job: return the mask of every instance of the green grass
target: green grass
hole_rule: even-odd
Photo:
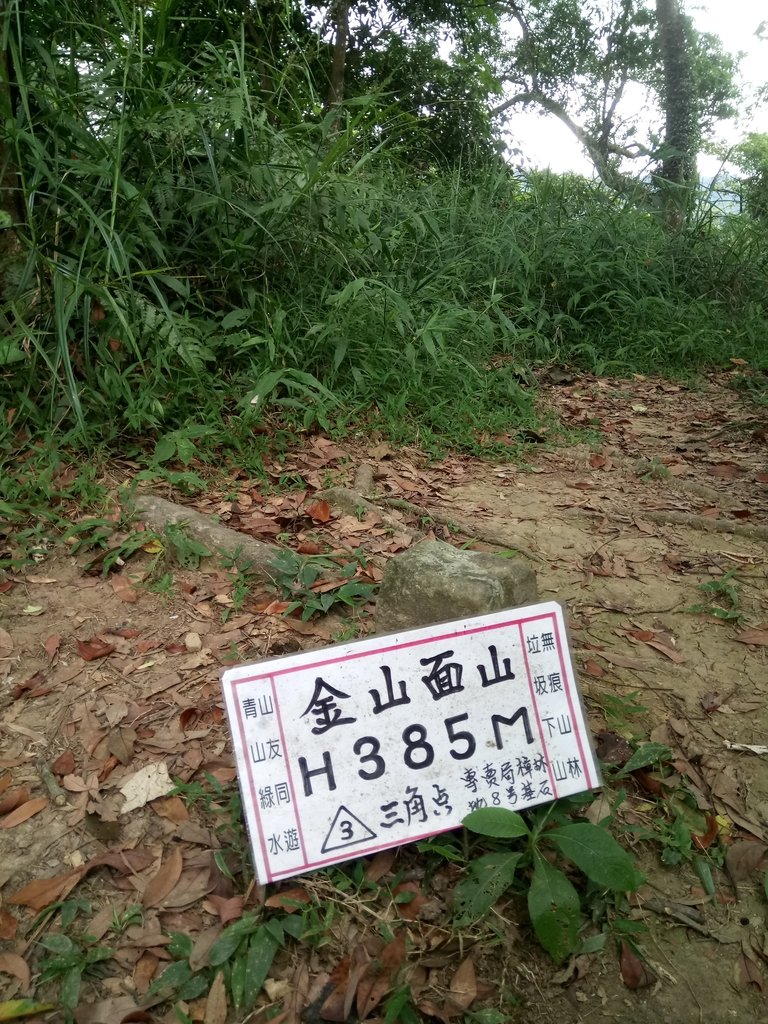
[[[716,217],[704,196],[686,230],[669,234],[652,210],[575,176],[517,173],[500,164],[413,173],[396,150],[374,145],[371,127],[382,114],[374,99],[356,101],[342,125],[300,92],[296,66],[277,72],[297,106],[277,119],[265,117],[244,39],[208,42],[195,52],[177,50],[169,37],[146,38],[160,23],[115,0],[97,31],[70,13],[60,59],[37,60],[12,43],[9,54],[21,101],[8,135],[29,219],[17,229],[22,254],[0,306],[0,451],[53,432],[61,443],[138,450],[154,473],[184,473],[191,458],[224,448],[257,463],[264,446],[253,431],[268,421],[271,432],[320,427],[329,431],[376,430],[400,443],[416,441],[429,451],[493,452],[493,436],[523,432],[535,425],[529,370],[533,364],[558,360],[605,374],[630,372],[688,374],[737,356],[760,368],[768,361],[764,283],[768,261],[765,226],[744,216]],[[64,53],[88,53],[88,69],[73,77]],[[194,474],[169,478],[170,483],[195,486]]]

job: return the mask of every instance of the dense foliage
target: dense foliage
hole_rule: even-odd
[[[455,443],[525,423],[530,411],[529,370],[534,361],[570,361],[604,372],[692,368],[734,357],[765,361],[767,244],[763,216],[723,216],[700,194],[684,223],[669,231],[652,180],[610,183],[515,171],[502,160],[490,107],[503,88],[502,53],[501,8],[427,1],[411,5],[345,5],[349,23],[343,102],[326,103],[338,10],[281,2],[220,1],[215,17],[207,4],[165,0],[144,8],[118,0],[105,5],[71,0],[69,5],[6,5],[4,27],[3,249],[0,396],[6,435],[53,425],[104,439],[172,430],[195,422],[246,434],[270,406],[307,425],[362,415],[401,435],[442,435]],[[557,103],[569,103],[592,45],[606,38],[602,22],[592,36],[581,4],[580,42],[572,62],[539,70],[538,89],[557,88]],[[636,11],[630,26],[647,41],[631,59],[650,61],[661,82],[650,14]],[[575,17],[573,4],[530,4],[532,18]],[[729,91],[715,73],[710,99]],[[610,143],[604,157],[619,159],[621,146]],[[528,73],[520,50],[517,73]],[[448,32],[453,55],[440,43]]]

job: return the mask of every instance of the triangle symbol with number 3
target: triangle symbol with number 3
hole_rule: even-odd
[[[320,851],[324,853],[361,843],[376,838],[376,834],[355,815],[351,812],[344,805],[340,805],[334,817]]]

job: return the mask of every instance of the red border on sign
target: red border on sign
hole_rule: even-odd
[[[558,655],[577,745],[585,774],[585,789],[593,789],[596,783],[589,770],[589,761],[585,756],[585,747],[572,693],[574,681],[566,669],[556,611],[504,621],[405,642],[386,645],[340,656],[322,659],[234,680],[231,684],[237,707],[237,718],[242,750],[247,751],[246,741],[240,701],[237,696],[237,686],[269,679],[273,696],[283,750],[287,754],[283,726],[276,689],[276,677],[283,676],[376,656],[390,652],[516,626],[519,632],[530,692],[542,749],[547,753],[547,745],[543,735],[538,706],[534,692],[523,628],[529,622],[550,621],[557,639]],[[250,795],[259,834],[259,842],[266,870],[266,882],[295,875],[327,864],[340,862],[340,858],[330,855],[322,860],[307,861],[306,850],[289,759],[286,755],[286,768],[304,863],[274,874],[270,869],[266,843],[250,760],[245,756]],[[350,851],[350,859],[378,852],[402,844],[385,842]],[[457,828],[456,824],[415,836],[409,836],[403,843],[414,842]],[[551,770],[550,758],[547,756],[547,768],[555,800],[557,789]]]

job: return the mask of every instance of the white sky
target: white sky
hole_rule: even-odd
[[[768,39],[758,39],[754,34],[760,22],[768,20],[768,6],[764,0],[702,0],[685,5],[699,30],[719,35],[727,52],[745,52],[741,65],[741,81],[747,91],[768,81]],[[508,120],[508,128],[516,143],[523,151],[525,165],[550,168],[557,172],[574,171],[591,177],[594,172],[593,166],[569,130],[552,116],[541,117],[532,112],[517,112]],[[768,131],[768,106],[763,106],[750,121],[720,123],[717,130],[718,139],[734,145],[749,131]],[[721,163],[713,156],[702,154],[699,159],[699,170],[705,178],[717,172]]]

